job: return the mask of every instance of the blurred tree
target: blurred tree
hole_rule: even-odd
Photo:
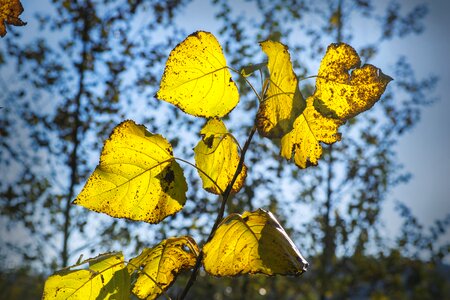
[[[278,149],[270,140],[260,140],[255,152],[248,153],[253,169],[261,170],[247,179],[248,189],[238,197],[239,202],[230,210],[237,211],[251,208],[254,203],[264,201],[254,195],[264,195],[266,205],[284,215],[285,221],[291,225],[298,243],[311,259],[311,271],[306,275],[312,294],[321,299],[339,299],[351,295],[352,285],[343,285],[338,274],[343,260],[364,258],[364,264],[371,259],[368,255],[388,251],[390,242],[379,233],[383,226],[380,217],[383,202],[395,185],[409,180],[409,174],[403,170],[394,148],[401,135],[412,128],[420,119],[421,108],[436,101],[432,93],[437,81],[436,77],[417,79],[406,57],[400,57],[390,69],[386,64],[384,70],[393,77],[394,81],[378,104],[371,111],[352,120],[342,129],[344,140],[328,147],[319,166],[305,171],[295,169],[276,159],[268,162],[267,158],[270,153],[277,154]],[[328,44],[334,42],[345,42],[354,46],[361,55],[362,63],[371,63],[393,40],[420,33],[424,30],[424,19],[428,10],[426,4],[404,7],[397,1],[378,3],[368,0],[310,1],[287,1],[279,2],[259,0],[247,2],[257,8],[257,16],[248,17],[227,1],[217,0],[213,2],[221,9],[217,16],[222,22],[222,32],[232,62],[243,65],[255,59],[260,51],[255,42],[268,38],[279,39],[289,46],[300,78],[315,74],[318,62],[323,55]],[[375,38],[368,44],[361,44],[360,27],[363,19]],[[255,112],[255,101],[244,97],[244,110]],[[304,81],[299,83],[305,97],[312,93],[313,87]],[[297,193],[296,198],[288,197],[294,189]],[[299,287],[300,292],[309,288]]]
[[[200,122],[153,98],[168,53],[186,34],[173,23],[175,17],[189,1],[70,1],[54,0],[49,7],[53,10],[44,15],[37,15],[41,27],[34,37],[20,35],[31,27],[10,30],[0,46],[1,90],[0,139],[0,168],[9,172],[0,183],[2,219],[13,233],[20,228],[34,238],[28,243],[2,238],[2,248],[22,253],[26,259],[36,262],[48,257],[60,257],[52,266],[64,265],[83,250],[90,249],[98,253],[111,247],[115,241],[136,249],[171,235],[193,234],[197,237],[210,231],[211,217],[218,210],[216,198],[202,191],[195,169],[185,170],[190,182],[189,199],[183,211],[160,226],[153,226],[154,240],[149,239],[139,225],[121,220],[111,220],[68,205],[95,164],[93,153],[100,153],[100,142],[106,138],[112,126],[128,116],[143,123],[152,131],[162,133],[172,141],[177,156],[193,159],[185,154],[197,143]],[[344,141],[328,148],[319,167],[303,170],[279,160],[277,144],[257,137],[247,156],[251,171],[245,187],[230,203],[228,212],[239,212],[261,206],[269,208],[291,229],[290,233],[311,262],[311,270],[301,279],[256,277],[219,280],[203,274],[191,292],[190,298],[208,297],[238,299],[289,299],[350,298],[356,289],[365,298],[382,299],[384,293],[404,293],[419,280],[423,292],[435,282],[433,289],[448,290],[448,282],[442,282],[442,273],[436,268],[447,254],[442,248],[431,264],[424,264],[404,250],[406,246],[416,250],[417,244],[406,238],[420,231],[412,226],[391,250],[388,240],[381,236],[380,211],[383,201],[394,186],[409,179],[409,175],[401,169],[394,147],[400,136],[418,122],[422,107],[433,102],[432,93],[437,78],[415,78],[413,69],[404,56],[391,68],[377,64],[396,80],[372,111],[351,121],[343,130]],[[427,7],[419,4],[407,11],[395,0],[384,6],[369,0],[311,1],[307,0],[277,1],[253,0],[244,2],[256,9],[258,17],[253,18],[239,11],[240,6],[235,1],[213,0],[221,26],[220,33],[229,65],[239,67],[263,58],[257,42],[270,37],[289,45],[298,76],[302,78],[314,74],[328,44],[341,41],[353,44],[365,62],[372,62],[393,40],[422,32]],[[242,111],[225,121],[240,142],[246,136],[258,104],[241,84],[242,103],[235,109]],[[360,44],[358,26],[362,17],[379,37],[369,44]],[[84,237],[87,243],[76,250],[70,246],[70,239]],[[307,81],[301,81],[301,89],[306,97],[315,88]],[[403,281],[407,268],[422,275],[413,280]],[[182,289],[185,278],[181,278],[174,286],[174,294]],[[370,286],[379,279],[380,289]],[[260,83],[257,77],[251,77],[257,87]]]
[[[164,56],[170,38],[156,40],[150,36],[159,29],[169,33],[175,29],[173,19],[177,10],[184,5],[183,1],[110,1],[77,1],[55,0],[49,3],[42,3],[46,8],[45,13],[37,13],[34,27],[27,27],[34,35],[12,30],[0,45],[1,93],[0,97],[3,108],[1,114],[0,131],[2,137],[0,147],[0,165],[2,170],[8,170],[0,184],[0,200],[2,219],[8,226],[2,234],[2,251],[19,254],[41,268],[66,266],[71,258],[82,250],[98,250],[98,245],[110,246],[115,240],[124,245],[141,243],[138,236],[132,237],[126,222],[95,220],[83,210],[70,204],[92,169],[93,162],[92,151],[99,152],[100,142],[106,138],[112,127],[123,119],[129,87],[134,85],[127,76],[142,76],[136,72],[143,69],[137,57],[146,58],[156,65]],[[156,82],[156,74],[145,72],[146,78],[152,86]],[[72,238],[77,239],[77,247],[70,247]],[[17,232],[24,232],[20,237]]]

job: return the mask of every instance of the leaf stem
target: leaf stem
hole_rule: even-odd
[[[300,82],[308,79],[317,78],[320,76],[316,75],[310,75],[312,76],[307,76],[303,78],[299,78],[297,77],[298,82]]]
[[[214,179],[211,178],[205,171],[198,167],[194,164],[188,161],[181,158],[175,157],[174,158],[174,159],[185,163],[191,166],[196,169],[204,175],[212,182],[214,183],[214,184],[223,195],[223,190],[221,188]]]
[[[253,91],[255,95],[256,95],[259,101],[262,102],[262,98],[261,97],[255,89],[254,87],[246,77],[242,75],[239,71],[231,67],[227,66],[227,68],[236,73],[243,78]]]
[[[235,173],[231,181],[228,185],[226,189],[221,195],[222,199],[220,208],[214,224],[211,230],[206,242],[210,241],[222,220],[224,215],[227,202],[231,196],[232,188],[234,184],[242,170],[244,163],[246,153],[249,147],[255,133],[257,129],[255,124],[251,130],[242,150],[240,159]],[[183,291],[178,298],[179,299],[183,300],[186,296],[189,290],[195,281],[203,259],[204,254],[202,249],[201,249],[196,261],[196,263],[193,269],[190,277]]]

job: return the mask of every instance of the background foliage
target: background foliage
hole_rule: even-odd
[[[210,221],[217,208],[216,199],[203,191],[194,170],[187,176],[191,186],[186,207],[172,219],[153,227],[100,217],[68,204],[79,190],[98,159],[95,155],[114,124],[125,118],[133,118],[146,125],[150,131],[163,133],[182,156],[189,159],[202,123],[153,98],[167,54],[187,33],[176,22],[184,13],[189,1],[55,1],[46,4],[45,12],[32,17],[34,25],[10,29],[0,45],[1,78],[0,168],[8,171],[6,178],[0,182],[3,262],[1,289],[13,299],[36,290],[40,272],[48,272],[74,262],[80,254],[127,247],[129,253],[136,254],[143,246],[173,235],[206,235],[212,225]],[[417,123],[423,107],[433,103],[434,77],[417,78],[407,58],[400,56],[391,70],[386,70],[395,80],[375,109],[347,124],[343,130],[344,141],[326,149],[324,160],[315,168],[302,172],[276,157],[278,149],[268,140],[258,139],[247,155],[248,166],[252,168],[245,187],[229,206],[229,213],[264,206],[277,214],[311,265],[310,272],[300,279],[263,277],[220,280],[203,275],[189,295],[193,298],[213,296],[218,299],[280,298],[291,299],[301,296],[313,299],[368,298],[444,298],[449,295],[449,280],[444,275],[448,268],[443,262],[448,255],[448,245],[434,242],[444,233],[450,219],[438,221],[431,230],[424,230],[405,205],[399,204],[398,209],[404,225],[398,237],[384,237],[379,215],[384,202],[395,185],[409,180],[409,175],[401,166],[394,148],[400,137]],[[214,0],[219,36],[229,65],[238,68],[261,57],[258,42],[268,37],[279,39],[290,47],[296,72],[303,77],[311,75],[329,43],[343,41],[353,44],[366,63],[376,60],[380,50],[396,40],[423,32],[427,6],[421,3],[405,11],[396,0],[381,7],[369,0],[315,1],[245,1],[257,9],[260,18],[246,18],[233,1]],[[247,89],[248,96],[243,96],[234,117],[228,123],[233,134],[242,141],[253,121],[255,102]],[[376,24],[378,36],[368,44],[354,44],[356,31],[353,20],[357,18],[364,18]],[[301,86],[305,95],[312,94],[312,82],[305,81]],[[19,277],[33,286],[12,284]],[[184,285],[181,277],[174,287],[174,293]],[[24,267],[11,271],[9,265]],[[247,91],[241,82],[240,91]]]

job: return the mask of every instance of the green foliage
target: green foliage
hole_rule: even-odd
[[[134,282],[119,274],[120,280],[116,280],[116,273],[125,270],[123,261],[104,263],[103,255],[87,270],[52,275],[47,281],[44,291],[45,299],[59,298],[62,294],[86,299],[100,295],[106,296],[123,295],[129,285],[134,294],[141,299],[155,299],[173,283],[176,273],[184,269],[192,269],[192,275],[180,297],[184,298],[195,280],[196,275],[202,263],[206,272],[216,276],[232,276],[241,274],[292,275],[299,276],[305,272],[308,265],[297,248],[272,213],[261,209],[256,211],[230,215],[224,219],[224,213],[228,200],[243,186],[247,167],[243,163],[256,129],[265,137],[283,136],[282,140],[289,139],[289,147],[283,141],[280,148],[287,147],[307,161],[317,165],[318,154],[314,159],[310,158],[307,148],[314,142],[294,138],[308,128],[296,127],[312,115],[307,111],[314,109],[315,131],[326,135],[331,126],[326,122],[344,123],[349,116],[333,116],[333,120],[316,112],[310,99],[305,110],[297,83],[297,77],[293,72],[286,46],[277,42],[266,41],[261,44],[269,59],[270,77],[264,80],[263,90],[257,93],[254,87],[247,81],[263,107],[256,116],[255,123],[238,155],[236,141],[220,119],[210,119],[201,131],[202,139],[195,149],[197,169],[204,183],[203,187],[219,195],[221,202],[214,225],[203,248],[199,250],[194,240],[189,237],[167,239],[152,249],[144,250],[141,255],[129,261],[126,269],[133,273],[138,270],[138,278]],[[173,156],[171,146],[162,136],[149,133],[143,125],[137,125],[132,121],[125,121],[115,128],[109,139],[105,141],[99,164],[74,202],[92,210],[113,216],[156,223],[181,209],[185,199],[186,188],[183,172],[175,161],[188,162]],[[171,52],[156,96],[177,106],[185,112],[198,116],[218,118],[227,114],[237,105],[238,93],[228,69],[242,74],[226,65],[220,45],[212,34],[205,32],[196,32],[188,37]],[[372,93],[348,93],[345,98],[336,97],[335,102],[358,102],[359,106],[352,111],[354,116],[379,100],[384,87]],[[345,65],[348,57],[336,55],[333,59],[327,52],[320,70],[325,73],[328,65]],[[319,76],[317,81],[323,85],[336,83],[336,76],[349,76],[347,68],[329,76]],[[358,78],[357,88],[372,84],[372,77],[362,72]],[[319,142],[329,142],[328,138],[318,140],[314,132],[308,133],[315,142],[315,148],[320,147]],[[340,47],[354,51],[350,46],[341,43]],[[289,103],[286,112],[283,103]],[[96,267],[99,263],[108,267]],[[378,74],[382,72],[372,66]]]

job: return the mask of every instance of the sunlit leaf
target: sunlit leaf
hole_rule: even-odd
[[[201,131],[202,139],[194,149],[196,166],[207,174],[199,171],[199,174],[202,180],[204,189],[215,194],[221,194],[230,183],[237,169],[240,158],[238,150],[238,145],[221,120],[217,119],[211,119],[206,124]],[[243,165],[242,170],[232,188],[233,193],[237,192],[243,187],[247,172],[247,167]]]
[[[182,270],[189,269],[194,267],[199,250],[197,245],[192,238],[185,236],[178,238],[170,238],[163,241],[153,248],[145,248],[140,255],[130,261],[127,268],[131,274],[137,271],[137,278],[134,284],[132,291],[139,299],[155,299],[170,287],[178,275]]]
[[[91,175],[83,189],[76,199],[74,203],[95,211],[105,213],[113,217],[157,223],[166,217],[180,211],[186,200],[187,185],[181,168],[174,160],[170,143],[161,136],[148,132],[143,125],[137,125],[132,121],[128,120],[118,125],[104,145],[100,158],[100,163]]]
[[[280,274],[281,275],[300,275],[306,271],[308,264],[276,219],[270,212],[260,209],[254,212],[244,212],[242,216],[238,214],[233,214],[227,217],[219,226],[212,239],[203,247],[204,255],[203,263],[206,271],[211,274],[217,276],[231,276],[250,273],[250,274],[259,273],[270,275]]]
[[[268,57],[268,68],[270,73],[269,84],[264,100],[260,104],[256,119],[258,130],[261,135],[272,138],[282,137],[283,135],[291,130],[294,121],[304,108],[304,101],[298,87],[297,77],[294,73],[287,46],[280,43],[268,40],[260,43],[262,49]]]
[[[316,109],[325,116],[342,119],[347,119],[353,117],[362,112],[371,108],[379,99],[385,90],[386,86],[392,79],[375,66],[367,64],[360,68],[360,58],[354,49],[350,46],[341,42],[340,44],[331,44],[321,62],[316,83],[316,90],[314,94]]]
[[[27,24],[18,17],[23,11],[22,3],[18,0],[0,0],[0,36],[3,37],[7,34],[6,28],[6,24],[17,26],[23,26]]]
[[[43,298],[44,300],[55,299],[77,299],[84,300],[107,299],[129,299],[130,291],[130,275],[125,267],[123,255],[120,253],[108,253],[100,255],[95,258],[87,260],[78,265],[89,263],[88,269],[71,270],[72,267],[59,271],[49,277],[45,283]]]
[[[216,38],[211,33],[200,31],[194,33],[189,36],[172,50],[168,59],[160,85],[160,88],[156,95],[157,98],[166,101],[175,105],[187,113],[195,116],[208,117],[220,117],[229,113],[237,104],[239,100],[239,95],[236,85],[233,80],[227,67],[225,58],[221,47]]]
[[[302,114],[295,120],[293,130],[284,136],[281,141],[281,155],[287,159],[291,159],[293,155],[295,164],[301,168],[305,168],[311,165],[318,165],[318,160],[322,154],[322,147],[320,142],[331,144],[340,140],[340,133],[338,133],[339,126],[343,124],[343,121],[325,117],[316,110],[313,104],[314,98],[310,97],[306,100],[307,105]]]

